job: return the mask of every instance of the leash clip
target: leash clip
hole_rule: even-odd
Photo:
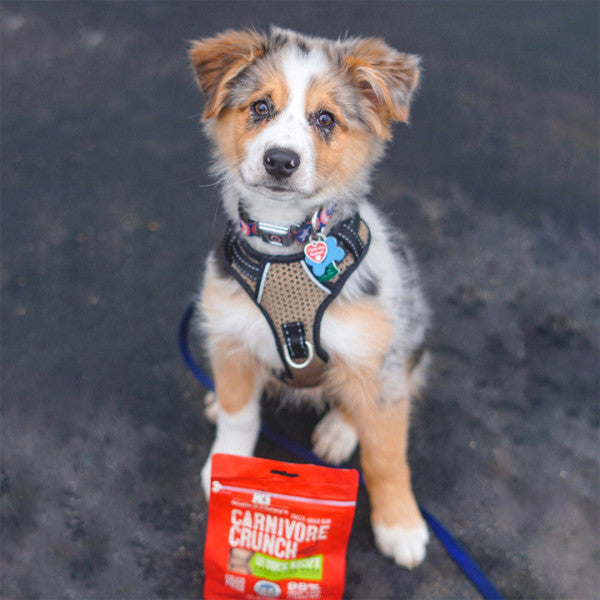
[[[306,368],[311,362],[313,358],[314,354],[313,347],[311,343],[305,340],[304,342],[307,352],[307,357],[302,363],[298,363],[294,362],[290,355],[288,350],[287,345],[283,345],[283,350],[285,359],[287,364],[294,369],[299,370]]]

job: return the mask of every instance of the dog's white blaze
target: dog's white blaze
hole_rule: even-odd
[[[313,49],[307,54],[292,46],[282,57],[281,67],[288,88],[289,96],[288,104],[274,120],[260,133],[250,141],[247,147],[246,158],[241,167],[242,174],[246,182],[252,185],[260,184],[265,181],[265,173],[263,163],[263,157],[266,150],[272,147],[280,147],[295,151],[300,157],[300,166],[290,182],[293,188],[302,195],[309,195],[314,191],[316,174],[315,149],[306,108],[308,88],[313,78],[324,73],[327,67],[327,60],[320,50]]]
[[[286,109],[281,116],[283,124],[288,123],[296,128],[300,125],[303,132],[308,133],[310,140],[310,126],[307,121],[307,112],[306,108],[308,88],[312,80],[317,76],[325,73],[327,62],[326,58],[320,51],[313,49],[308,55],[293,47],[283,59],[283,70],[290,93],[290,100]]]

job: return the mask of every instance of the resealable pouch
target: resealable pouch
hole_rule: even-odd
[[[204,599],[209,600],[235,599],[260,600],[267,598],[279,598],[283,600],[341,600],[344,588],[346,563],[346,550],[354,515],[359,477],[357,471],[222,454],[212,456],[211,490],[204,558],[205,574]]]

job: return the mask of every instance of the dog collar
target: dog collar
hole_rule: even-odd
[[[250,219],[246,212],[239,205],[239,223],[242,234],[249,237],[255,236],[260,237],[263,241],[276,246],[289,246],[296,242],[304,245],[309,239],[311,235],[319,232],[327,225],[335,209],[335,203],[331,202],[315,212],[315,214],[300,224],[293,224],[287,227],[274,224],[262,221],[258,221]]]

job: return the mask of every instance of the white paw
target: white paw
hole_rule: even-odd
[[[217,418],[217,428],[215,440],[211,448],[209,456],[201,472],[201,482],[207,501],[210,495],[211,461],[213,454],[230,454],[250,457],[253,453],[260,429],[259,402],[251,402],[240,411],[234,414],[228,414],[219,408]]]
[[[212,456],[209,456],[201,471],[201,484],[207,503],[210,497],[211,479],[211,464]]]
[[[312,439],[313,443],[313,450],[323,461],[333,464],[340,464],[347,460],[352,454],[356,448],[358,442],[358,438],[355,429],[345,421],[341,413],[338,409],[333,408],[328,413],[317,425],[313,433]]]
[[[207,392],[204,398],[204,414],[206,418],[209,422],[214,424],[216,423],[219,410],[219,404],[215,392]]]
[[[422,562],[426,554],[426,548],[429,538],[429,533],[427,528],[424,524],[419,529],[406,529],[398,526],[394,527],[377,526],[373,526],[373,530],[376,544],[381,553],[391,558],[399,565],[411,569]]]

